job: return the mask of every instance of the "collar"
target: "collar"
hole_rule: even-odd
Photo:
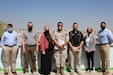
[[[106,28],[103,30],[101,28],[101,31],[103,31],[107,30],[107,28]]]
[[[79,31],[78,30],[75,32],[73,29],[72,31],[73,33],[78,33]]]
[[[61,33],[61,32],[65,31],[63,29],[59,32],[57,28],[57,32]]]
[[[7,33],[11,33],[9,32],[7,31]],[[10,32],[13,33],[13,32],[14,31]]]

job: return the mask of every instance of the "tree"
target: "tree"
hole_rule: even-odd
[[[4,22],[0,21],[0,40],[1,38],[1,37],[4,31],[6,31],[6,24]]]

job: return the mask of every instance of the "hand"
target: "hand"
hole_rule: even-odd
[[[82,49],[80,48],[82,47],[78,47],[78,50]]]
[[[26,53],[26,50],[25,49],[21,50],[24,52],[22,53]]]
[[[88,50],[89,53],[92,51]]]
[[[80,52],[80,47],[78,47],[75,49],[77,54],[78,53]]]
[[[78,51],[77,50],[73,50],[74,53],[78,53]]]
[[[79,53],[79,50],[78,49],[74,49],[73,52],[78,53]]]
[[[90,50],[86,50],[86,52],[90,53]]]
[[[45,51],[41,51],[43,52],[41,53],[45,55],[47,53]]]
[[[62,45],[58,45],[58,48],[63,49],[65,47]]]
[[[38,48],[36,48],[36,54],[38,54]]]

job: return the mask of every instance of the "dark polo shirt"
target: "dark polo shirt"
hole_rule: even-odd
[[[73,46],[77,46],[81,44],[79,43],[82,41],[84,41],[84,39],[83,35],[80,31],[74,32],[76,31],[70,31],[69,34],[69,38],[70,40],[69,41],[71,42]]]

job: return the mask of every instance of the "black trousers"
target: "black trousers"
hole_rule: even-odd
[[[52,60],[52,51],[48,49],[45,50],[46,54],[45,55],[41,53],[41,74],[47,75],[45,74],[50,74],[51,70]]]
[[[87,59],[88,65],[88,70],[93,70],[94,64],[94,51],[89,52],[91,53],[86,52]],[[91,64],[90,62],[91,60]]]

